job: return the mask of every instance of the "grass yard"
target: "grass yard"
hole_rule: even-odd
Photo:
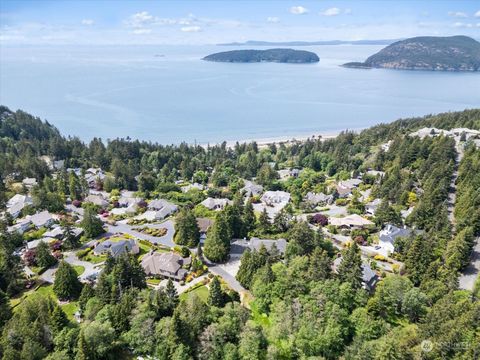
[[[157,279],[151,278],[153,279],[148,279],[146,280],[147,284],[153,285],[157,285],[163,280],[161,279]]]
[[[100,255],[98,256],[93,254],[93,250],[91,250],[82,260],[90,262],[94,264],[97,264],[103,262],[107,259],[107,256],[105,255]]]
[[[10,303],[12,307],[17,307],[24,300],[29,297],[42,295],[52,297],[55,301],[59,301],[53,291],[53,285],[47,285],[43,284],[35,290],[30,290],[22,294],[18,297],[12,298]],[[75,312],[78,310],[78,304],[75,300],[66,304],[61,305],[62,311],[63,309],[69,319],[69,320],[73,321]]]
[[[84,273],[85,269],[83,266],[79,265],[74,265],[73,267],[79,277],[81,275]]]
[[[189,291],[182,293],[179,297],[182,301],[187,299],[194,294],[196,294],[202,301],[206,303],[208,299],[209,290],[208,290],[207,286],[203,285],[191,291]]]

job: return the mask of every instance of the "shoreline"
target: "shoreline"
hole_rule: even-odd
[[[198,145],[205,148],[212,146],[218,146],[225,142],[227,148],[232,148],[238,143],[240,144],[256,142],[259,148],[264,148],[270,145],[275,144],[285,144],[287,145],[299,142],[304,142],[309,139],[313,139],[316,140],[321,139],[322,141],[336,138],[341,132],[348,131],[358,132],[363,130],[366,128],[358,128],[354,129],[347,129],[339,130],[328,132],[319,132],[307,134],[295,135],[285,135],[268,137],[258,138],[250,138],[238,140],[226,140],[222,142],[208,143],[203,143]]]

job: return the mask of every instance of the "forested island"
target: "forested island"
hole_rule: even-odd
[[[303,50],[285,49],[268,49],[266,50],[236,50],[216,53],[204,57],[203,60],[215,62],[253,63],[260,62],[294,63],[313,63],[321,61],[315,53]]]
[[[78,137],[64,136],[51,124],[25,112],[0,107],[0,358],[7,360],[156,359],[163,360],[356,359],[476,359],[480,351],[480,283],[471,262],[472,249],[479,249],[480,221],[480,108],[396,121],[357,132],[345,131],[332,139],[319,138],[260,146],[254,142],[227,146],[167,145],[121,138],[83,142]]]
[[[350,62],[342,65],[345,67],[358,68],[381,68],[415,70],[448,71],[480,71],[480,43],[472,38],[465,36],[454,36],[450,37],[416,37],[396,42],[386,47],[377,53],[368,58],[363,62]]]

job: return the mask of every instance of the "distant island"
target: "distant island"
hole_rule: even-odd
[[[217,44],[217,46],[307,46],[330,45],[388,45],[394,42],[399,41],[399,39],[381,39],[379,40],[356,40],[352,41],[336,40],[312,41],[283,41],[277,42],[263,41],[251,40],[244,42],[236,42]]]
[[[381,68],[415,70],[450,71],[480,71],[480,43],[472,38],[465,36],[454,36],[450,37],[415,37],[393,43],[365,60],[365,62],[351,62],[341,65],[345,67],[356,68]]]
[[[315,53],[303,50],[285,49],[268,49],[266,50],[237,50],[215,53],[204,57],[203,60],[215,62],[251,63],[262,62],[293,63],[312,63],[319,62],[319,58]]]

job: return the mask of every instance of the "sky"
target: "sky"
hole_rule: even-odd
[[[480,39],[480,1],[409,0],[405,1],[362,1],[358,0],[344,1],[298,1],[252,0],[208,1],[194,0],[190,1],[94,0],[57,0],[53,1],[35,0],[0,0],[0,45],[77,45],[162,44],[208,44],[252,40],[277,41],[294,41],[396,39],[424,35],[440,36],[465,35]]]

